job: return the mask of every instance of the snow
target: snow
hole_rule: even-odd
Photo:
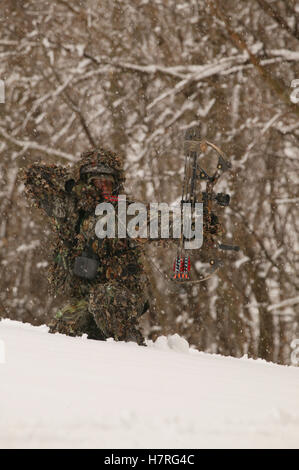
[[[269,311],[269,312],[277,309],[286,307],[296,305],[299,303],[299,296],[296,296],[296,297],[289,299],[287,299],[279,303],[272,305],[268,306],[267,310]]]
[[[50,335],[46,326],[38,327],[3,319],[0,323],[0,341],[5,352],[5,361],[0,362],[0,448],[175,448],[265,448],[299,448],[299,368],[275,365],[261,360],[239,359],[202,353],[190,348],[186,340],[176,335],[158,338],[156,342],[148,341],[148,347],[142,347],[132,343],[118,343],[110,339],[105,342],[69,337],[60,334]]]

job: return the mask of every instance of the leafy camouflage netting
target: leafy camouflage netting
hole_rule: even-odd
[[[138,326],[138,318],[146,309],[146,292],[147,278],[143,270],[143,249],[141,244],[131,239],[98,239],[95,234],[96,217],[94,211],[97,204],[105,200],[97,188],[87,182],[81,168],[87,165],[103,165],[112,170],[115,178],[114,193],[116,194],[123,189],[124,175],[122,161],[117,155],[102,149],[96,149],[82,154],[80,161],[73,167],[66,168],[51,164],[36,163],[24,170],[22,176],[28,197],[33,200],[36,206],[46,212],[53,226],[54,236],[51,245],[53,259],[49,272],[49,280],[52,294],[61,293],[70,300],[58,313],[57,317],[51,326],[51,330],[74,335],[86,333],[92,338],[105,338],[111,336],[118,340],[132,340],[142,344],[143,338]],[[76,260],[82,263],[93,264],[96,268],[95,278],[80,278],[74,271]]]

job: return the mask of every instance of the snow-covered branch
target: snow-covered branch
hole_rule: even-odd
[[[299,304],[299,296],[296,296],[296,297],[282,301],[282,302],[272,305],[268,306],[267,309],[269,312],[283,308],[292,306],[297,305]]]
[[[65,159],[72,162],[76,161],[73,155],[68,153],[39,144],[33,141],[19,140],[11,136],[0,126],[0,134],[4,139],[13,144],[20,147],[24,150],[38,150],[44,154],[56,156],[60,158]]]

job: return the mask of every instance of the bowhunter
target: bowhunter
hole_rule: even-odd
[[[109,151],[100,148],[82,154],[81,159],[71,168],[66,168],[52,164],[43,164],[35,163],[24,171],[23,179],[27,196],[34,200],[36,206],[44,210],[49,217],[54,228],[55,236],[52,246],[53,258],[48,277],[50,283],[52,294],[61,293],[69,300],[59,312],[50,327],[50,333],[58,332],[74,336],[85,334],[94,339],[104,339],[112,336],[115,340],[133,341],[143,345],[144,339],[139,326],[139,317],[148,310],[147,291],[147,277],[143,268],[143,247],[139,240],[111,238],[98,239],[95,234],[95,208],[101,202],[109,200],[112,204],[117,204],[117,197],[112,197],[122,192],[125,179],[121,158]]]
[[[54,295],[58,292],[63,293],[69,301],[57,314],[55,319],[50,326],[50,333],[59,332],[74,336],[87,334],[89,338],[100,339],[111,337],[117,340],[134,341],[144,345],[144,339],[139,326],[139,318],[148,310],[148,280],[144,270],[144,255],[143,242],[137,238],[98,238],[95,233],[96,221],[95,209],[99,203],[108,201],[116,206],[118,194],[123,193],[123,184],[125,180],[121,158],[109,151],[99,148],[82,154],[80,160],[71,168],[66,168],[52,164],[34,164],[24,171],[23,177],[27,196],[34,200],[36,205],[45,211],[50,218],[55,230],[55,237],[52,244],[53,254],[53,261],[49,271],[49,281]],[[236,246],[220,244],[215,241],[222,232],[222,227],[212,209],[212,200],[224,207],[229,204],[229,195],[221,193],[213,194],[213,186],[223,172],[231,167],[223,158],[221,150],[211,143],[206,143],[218,151],[218,163],[216,173],[211,177],[197,164],[199,144],[203,152],[206,145],[194,131],[186,134],[187,143],[197,146],[186,150],[185,172],[187,167],[192,165],[188,172],[190,181],[185,174],[182,202],[194,205],[196,198],[195,188],[197,178],[207,180],[207,190],[201,194],[203,206],[203,226],[204,234],[202,258],[206,258],[211,266],[210,272],[205,276],[201,274],[198,280],[190,281],[195,284],[209,278],[221,264],[215,250],[239,250]],[[174,264],[174,281],[189,282],[190,256],[185,256],[181,238],[181,242]],[[164,245],[165,239],[158,238]]]

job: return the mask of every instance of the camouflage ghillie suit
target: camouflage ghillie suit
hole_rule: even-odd
[[[58,313],[55,320],[50,326],[50,332],[59,332],[75,336],[87,333],[89,338],[100,339],[112,337],[118,340],[133,341],[143,345],[143,337],[138,325],[139,318],[147,309],[147,279],[143,269],[143,247],[137,240],[127,238],[123,239],[112,238],[98,239],[95,234],[95,208],[100,202],[104,202],[103,195],[92,185],[85,180],[81,171],[84,166],[102,164],[113,170],[116,183],[113,194],[118,194],[123,188],[124,176],[121,159],[114,154],[103,149],[97,149],[83,154],[80,160],[72,169],[50,164],[34,164],[25,170],[23,176],[27,196],[34,200],[36,206],[44,210],[49,217],[54,228],[55,237],[52,243],[53,261],[49,271],[49,280],[52,293],[62,292],[69,301]],[[95,279],[84,279],[74,274],[74,264],[76,259],[85,254],[99,262]]]

